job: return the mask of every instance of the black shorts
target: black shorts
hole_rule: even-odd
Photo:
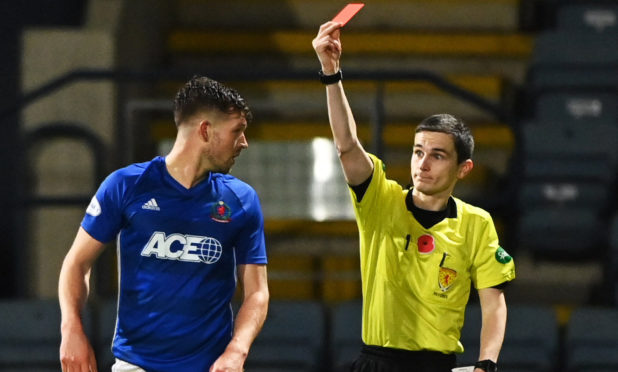
[[[451,372],[451,369],[456,367],[456,356],[453,354],[446,354],[435,351],[412,351],[397,349],[368,345],[363,345],[359,356],[352,365],[351,372]]]

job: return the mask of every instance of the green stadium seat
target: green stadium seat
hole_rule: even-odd
[[[61,319],[59,303],[57,299],[17,299],[0,301],[0,316],[2,320],[0,324],[0,370],[10,372],[16,371],[41,372],[55,372],[60,370],[59,350],[61,341],[60,334],[60,323]],[[84,320],[86,331],[90,329],[90,320],[87,316]]]
[[[350,370],[351,365],[358,356],[363,343],[361,335],[362,327],[362,300],[353,300],[334,304],[331,312],[332,316],[331,333],[331,365],[334,372],[346,372]]]
[[[542,372],[553,372],[558,362],[559,329],[555,312],[549,306],[534,305],[510,304],[508,308],[508,316],[506,332],[498,363],[500,371],[513,372],[525,371]],[[468,304],[461,340],[466,352],[457,358],[459,365],[473,365],[478,359],[480,341],[481,319],[480,304]]]
[[[314,301],[271,301],[267,318],[263,328],[251,347],[245,366],[248,371],[263,372],[286,372],[290,371],[307,372],[323,372],[325,364],[326,315],[324,306],[320,302]]]
[[[566,371],[573,372],[614,371],[618,370],[618,335],[618,309],[614,308],[592,307],[582,307],[574,310],[567,325],[565,343]]]

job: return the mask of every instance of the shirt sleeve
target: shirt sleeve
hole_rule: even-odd
[[[123,178],[118,170],[107,177],[102,183],[87,208],[86,213],[80,225],[94,238],[102,243],[106,243],[114,239],[121,229],[122,221],[122,201],[125,190]]]
[[[515,267],[513,258],[500,246],[496,230],[493,221],[489,215],[481,221],[479,236],[478,250],[474,259],[471,273],[474,284],[477,289],[493,287],[512,280],[515,278]]]
[[[252,192],[252,195],[247,206],[247,220],[244,226],[237,242],[235,251],[237,264],[267,264],[267,259],[264,232],[264,220],[260,202],[256,192]]]

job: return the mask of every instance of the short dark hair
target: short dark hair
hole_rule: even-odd
[[[174,119],[177,126],[183,121],[202,110],[211,110],[215,109],[225,114],[237,113],[242,114],[249,123],[252,119],[252,113],[245,101],[237,91],[219,82],[204,76],[199,76],[195,75],[176,93],[174,104]]]
[[[474,149],[474,140],[470,129],[461,119],[449,114],[436,114],[426,118],[416,127],[415,134],[424,131],[440,132],[452,135],[454,139],[454,143],[457,154],[457,160],[459,164],[472,157]]]

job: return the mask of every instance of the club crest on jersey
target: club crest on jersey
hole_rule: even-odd
[[[214,204],[211,211],[211,216],[210,214],[211,219],[217,222],[223,223],[227,223],[231,221],[231,210],[223,201],[219,201],[219,202]]]
[[[444,266],[445,262],[450,255],[446,252],[444,252],[441,261],[439,265],[438,282],[440,288],[442,292],[448,291],[456,279],[457,277],[457,271],[453,269]]]
[[[448,291],[457,277],[457,272],[451,268],[443,267],[439,268],[438,280],[439,286],[442,292]]]

